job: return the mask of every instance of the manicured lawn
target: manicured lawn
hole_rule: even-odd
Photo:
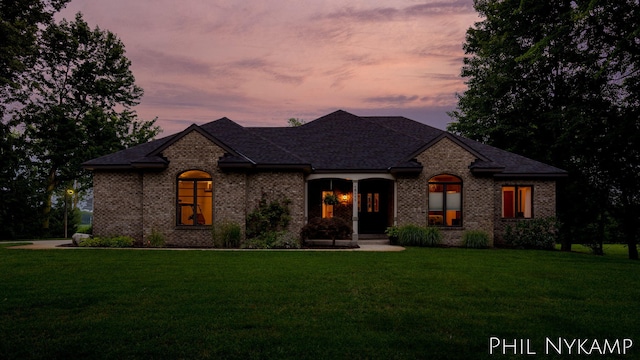
[[[640,357],[640,327],[638,321],[640,290],[640,264],[620,257],[599,257],[576,253],[507,250],[415,249],[391,253],[266,251],[248,252],[82,249],[58,250],[20,250],[0,247],[0,359],[134,359],[282,359],[478,359],[513,358],[509,356],[488,355],[489,337],[531,339],[532,349],[545,358],[554,358],[543,354],[545,338],[633,339],[634,346],[625,356],[611,357],[632,359]],[[577,358],[562,354],[559,358]]]

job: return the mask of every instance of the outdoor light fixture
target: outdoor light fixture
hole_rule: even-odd
[[[73,189],[67,189],[65,193],[64,200],[65,205],[64,206],[64,237],[67,238],[68,236],[68,214],[67,216],[68,210],[68,202],[67,198],[75,193]]]

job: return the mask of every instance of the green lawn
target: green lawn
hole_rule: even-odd
[[[635,346],[620,359],[640,357],[640,327],[638,321],[640,290],[640,263],[617,257],[599,257],[576,253],[506,250],[428,249],[413,248],[394,253],[269,251],[198,251],[81,249],[63,250],[22,250],[0,247],[0,358],[7,359],[195,359],[200,358],[223,359],[507,359],[513,356],[488,355],[490,337],[530,339],[533,350],[542,355],[545,338],[633,339]],[[564,355],[556,358],[578,358]]]

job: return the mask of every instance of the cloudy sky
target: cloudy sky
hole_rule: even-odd
[[[136,109],[141,118],[148,120],[157,116],[165,135],[177,132],[194,123],[201,124],[225,116],[245,126],[285,126],[288,118],[294,117],[309,121],[341,108],[357,115],[400,115],[444,129],[451,120],[445,113],[455,108],[457,93],[464,91],[465,85],[459,75],[462,63],[465,32],[478,18],[472,6],[473,0],[397,0],[381,1],[307,0],[180,0],[72,0],[59,16],[72,20],[76,12],[82,12],[88,24],[113,31],[124,42],[137,83],[146,91],[141,103]]]

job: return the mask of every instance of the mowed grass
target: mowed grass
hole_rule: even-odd
[[[640,354],[640,327],[637,320],[640,295],[640,263],[621,258],[599,257],[583,254],[540,251],[411,248],[397,253],[276,251],[200,251],[80,249],[58,250],[22,250],[0,247],[0,358],[7,359],[321,359],[489,359],[514,357],[488,354],[489,337],[528,339],[540,355],[545,338],[633,339],[635,345],[626,355],[612,358],[637,358]]]

